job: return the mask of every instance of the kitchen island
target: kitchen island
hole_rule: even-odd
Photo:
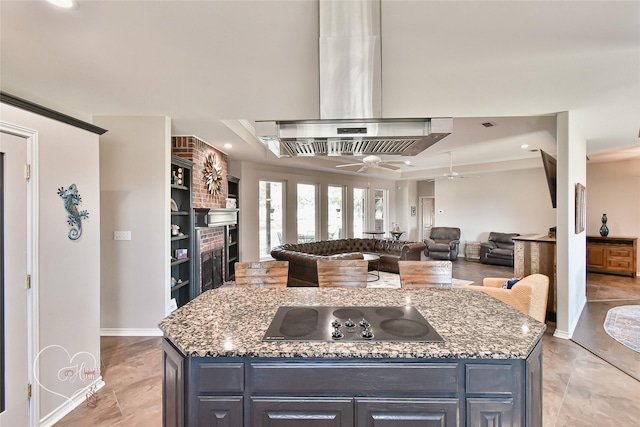
[[[163,422],[165,426],[413,426],[421,425],[456,426],[542,426],[542,338],[546,325],[485,294],[462,289],[425,289],[255,288],[223,287],[206,292],[167,317],[159,325],[164,334]],[[326,342],[262,341],[266,331],[279,306],[414,306],[445,341],[441,342],[360,342],[332,341]]]

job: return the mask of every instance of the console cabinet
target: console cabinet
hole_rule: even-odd
[[[587,267],[588,271],[609,274],[614,274],[629,275],[636,278],[637,264],[637,238],[587,236]]]
[[[301,359],[182,357],[182,371],[175,366],[178,350],[165,338],[165,389],[164,399],[165,427],[181,426],[289,426],[310,427],[321,426],[354,427],[435,425],[442,426],[542,426],[542,342],[537,344],[527,359]],[[179,377],[183,379],[184,401],[176,400],[176,381]],[[184,414],[185,419],[176,419],[175,414]]]

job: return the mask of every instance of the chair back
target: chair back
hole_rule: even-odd
[[[318,283],[320,287],[337,287],[362,288],[366,288],[368,269],[368,261],[362,259],[350,260],[322,259],[317,261]]]
[[[456,227],[432,227],[430,231],[430,239],[440,242],[448,242],[454,240],[459,240],[461,233],[460,228]]]
[[[398,261],[399,269],[401,288],[422,288],[427,287],[450,288],[452,283],[452,261]]]
[[[235,263],[236,285],[243,286],[249,285],[265,287],[286,287],[288,277],[289,261],[267,261],[263,262],[239,262]]]
[[[550,288],[549,281],[549,277],[542,274],[533,274],[527,277],[527,284],[531,287],[528,313],[527,314],[545,324],[549,289]],[[513,286],[517,289],[519,282]]]
[[[550,285],[548,276],[536,273],[525,277],[513,285],[511,289],[505,289],[501,287],[508,278],[483,278],[483,286],[477,286],[469,285],[464,288],[484,292],[543,323],[545,322],[546,317],[547,303]]]

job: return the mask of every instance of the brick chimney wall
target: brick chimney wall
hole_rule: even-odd
[[[228,195],[228,156],[212,147],[195,136],[173,136],[171,150],[172,154],[194,162],[193,173],[192,203],[194,208],[225,208]],[[215,196],[210,193],[203,177],[204,163],[209,154],[214,155],[218,160],[222,169],[222,179],[221,188]],[[203,252],[224,246],[224,239],[225,227],[214,227],[212,228],[201,228],[200,251]]]

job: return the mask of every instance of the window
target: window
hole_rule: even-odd
[[[260,251],[259,255],[261,259],[270,257],[270,253],[273,248],[284,243],[283,238],[283,182],[261,181],[259,183],[259,247]]]
[[[375,207],[375,231],[379,231],[386,232],[389,228],[387,223],[388,201],[387,194],[387,190],[377,189],[375,191],[375,201],[374,199]]]
[[[353,238],[363,238],[366,225],[366,200],[367,190],[362,188],[353,188]]]
[[[310,242],[316,240],[316,185],[312,184],[305,184],[299,183],[297,186],[297,223],[298,243]]]
[[[333,240],[343,238],[343,215],[344,211],[343,196],[344,190],[342,186],[328,186],[328,191],[327,195],[328,201],[328,239]]]

